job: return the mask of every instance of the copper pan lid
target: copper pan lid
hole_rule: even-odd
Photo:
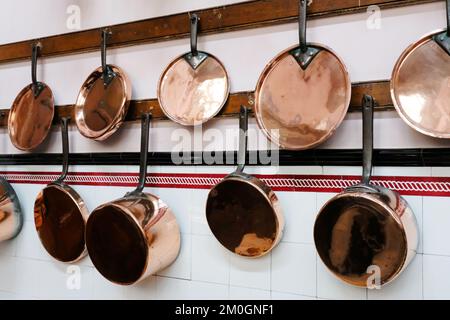
[[[173,121],[186,126],[200,125],[217,115],[225,104],[229,96],[230,88],[228,76],[225,68],[221,62],[211,54],[197,50],[198,16],[194,14],[191,18],[191,51],[173,60],[164,71],[161,76],[159,81],[157,94],[159,103],[166,116]]]
[[[36,81],[37,56],[40,48],[40,44],[33,45],[32,60],[32,83],[23,89],[16,98],[13,103],[9,114],[8,123],[8,130],[11,141],[16,148],[25,151],[30,151],[38,147],[45,139],[49,133],[54,115],[54,101],[51,89],[45,83]]]
[[[400,116],[410,127],[428,136],[439,138],[450,138],[450,54],[435,40],[441,37],[444,41],[448,38],[445,31],[440,30],[427,35],[407,48],[399,58],[394,68],[391,81],[391,94],[394,105]]]
[[[118,130],[125,118],[130,102],[132,92],[131,83],[123,70],[115,65],[106,64],[106,40],[108,33],[104,29],[102,39],[102,66],[91,73],[84,83],[79,93],[75,107],[75,116],[76,124],[81,134],[86,137],[95,140],[101,141],[106,139]]]

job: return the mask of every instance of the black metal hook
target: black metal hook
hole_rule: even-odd
[[[236,170],[237,173],[242,173],[245,167],[246,163],[247,150],[248,134],[248,123],[249,111],[250,109],[245,106],[241,105],[240,111],[239,122],[239,143],[238,158],[237,160],[238,166]]]
[[[190,17],[190,38],[191,52],[194,57],[198,55],[197,45],[198,41],[197,42],[198,36],[198,27],[200,19],[198,15],[194,13]]]
[[[306,35],[307,23],[307,9],[308,1],[306,0],[299,0],[299,42],[300,48],[302,53],[306,53],[307,49]]]

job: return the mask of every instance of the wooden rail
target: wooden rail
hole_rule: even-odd
[[[0,45],[0,63],[30,59],[32,44],[38,41],[42,44],[41,55],[47,57],[100,50],[101,29],[108,28],[112,31],[112,35],[108,43],[110,47],[121,47],[144,43],[150,43],[187,37],[189,33],[189,12],[147,19],[141,21],[131,22],[83,31],[52,36],[13,43]],[[297,21],[298,12],[298,0],[257,0],[195,11],[201,18],[199,34],[210,34],[261,27]],[[443,0],[313,0],[308,9],[308,19],[326,17],[363,12],[371,5],[377,5],[382,9],[428,3]]]

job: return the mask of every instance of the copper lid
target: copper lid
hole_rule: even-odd
[[[198,52],[204,56],[204,60],[199,65],[194,67],[186,61],[186,54],[179,57],[170,63],[161,76],[159,81],[157,94],[160,106],[167,117],[173,121],[183,125],[190,126],[202,124],[215,116],[222,108],[227,101],[230,89],[227,72],[221,62],[216,58],[210,54]]]
[[[130,82],[127,76],[119,67],[112,65],[108,65],[113,74],[108,84],[104,84],[102,68],[101,66],[91,74],[84,83],[79,93],[75,107],[76,123],[79,130],[82,135],[88,138],[96,140],[104,140],[116,132],[124,120],[128,109],[132,91]]]
[[[30,84],[21,91],[14,101],[9,114],[8,123],[9,134],[11,141],[16,148],[25,151],[31,151],[40,145],[46,138],[50,130],[54,114],[54,101],[51,89],[46,85],[40,82],[42,86],[38,95],[36,96],[33,89],[33,84]]]
[[[255,95],[255,111],[258,124],[267,137],[282,148],[294,150],[310,149],[326,141],[341,123],[346,115],[351,96],[351,83],[346,69],[342,61],[329,49],[323,46],[315,44],[308,45],[318,52],[304,70],[292,53],[297,47],[290,48],[282,52],[267,65],[259,78]]]

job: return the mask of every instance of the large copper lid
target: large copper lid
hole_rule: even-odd
[[[106,39],[108,35],[108,31],[104,30],[102,34],[102,65],[89,75],[80,90],[75,107],[76,123],[79,130],[82,135],[88,138],[100,141],[106,139],[118,130],[125,118],[130,102],[132,91],[131,84],[125,72],[117,66],[106,64]]]
[[[8,123],[8,130],[11,141],[16,148],[25,151],[31,151],[40,145],[46,138],[50,130],[54,114],[54,101],[51,89],[45,83],[36,81],[37,56],[40,48],[40,44],[33,45],[32,60],[32,83],[23,89],[16,98],[13,103],[9,114]]]
[[[200,125],[217,115],[227,101],[230,89],[228,76],[224,66],[217,58],[210,54],[202,51],[197,50],[198,15],[193,14],[191,17],[191,51],[177,58],[169,64],[162,74],[159,81],[157,94],[159,103],[163,111],[169,119],[180,124],[188,126]]]
[[[450,138],[450,55],[436,40],[440,37],[447,38],[445,31],[437,31],[424,37],[417,42],[408,47],[398,60],[394,68],[391,81],[391,94],[393,101],[395,107],[401,117],[409,126],[422,133],[433,137],[442,138]]]

